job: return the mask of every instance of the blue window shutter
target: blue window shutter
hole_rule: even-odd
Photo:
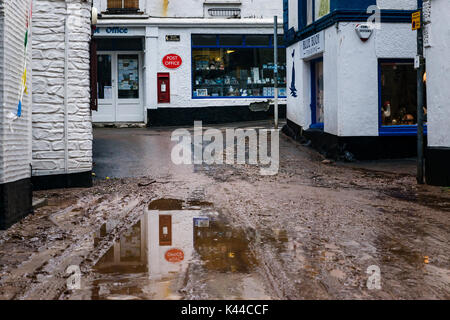
[[[298,25],[299,31],[307,25],[306,14],[307,16],[307,0],[298,0],[298,21],[299,27]]]
[[[289,0],[283,0],[283,22],[284,34],[286,35],[288,31],[289,27]]]

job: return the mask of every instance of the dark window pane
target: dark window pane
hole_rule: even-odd
[[[219,44],[222,46],[242,46],[243,44],[243,36],[241,35],[220,35],[219,38]]]
[[[115,39],[111,38],[97,38],[97,51],[143,51],[143,46],[142,40],[143,39],[139,38]]]
[[[97,63],[98,83],[98,99],[102,99],[111,100],[112,98],[112,93],[111,60],[111,55],[101,55],[101,54],[97,56],[98,65]]]
[[[250,35],[246,36],[246,45],[249,46],[268,46],[269,44],[269,36],[265,35]]]
[[[192,35],[192,44],[195,46],[216,46],[217,44],[216,39],[216,35]]]
[[[282,35],[278,35],[277,40],[278,38],[278,46],[281,47],[279,46],[284,46],[284,36]],[[274,46],[273,40],[274,38],[272,35],[270,42],[271,40],[271,46]]]
[[[397,125],[413,125],[417,123],[416,115],[417,101],[417,73],[412,63],[381,63],[381,89],[382,103],[381,110],[382,124],[386,126]]]

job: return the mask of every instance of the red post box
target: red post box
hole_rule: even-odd
[[[172,244],[172,216],[170,215],[160,215],[159,218],[159,245],[162,246],[171,246]]]
[[[170,103],[170,74],[168,73],[158,73],[157,77],[158,93],[158,103]]]

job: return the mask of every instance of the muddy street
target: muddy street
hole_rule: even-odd
[[[171,140],[172,128],[140,129],[116,129],[100,128],[94,130],[94,187],[87,189],[52,190],[35,192],[34,197],[44,202],[34,213],[5,231],[0,231],[0,299],[188,299],[450,299],[450,189],[416,185],[414,159],[391,161],[344,163],[328,161],[319,153],[280,134],[280,161],[278,175],[261,175],[259,166],[250,164],[176,165],[170,159],[175,142]],[[223,131],[230,127],[265,129],[269,122],[224,125],[219,128]],[[368,283],[373,266],[379,270],[380,289],[369,288]],[[70,287],[75,275],[79,275],[79,288]],[[80,273],[66,272],[70,266]]]

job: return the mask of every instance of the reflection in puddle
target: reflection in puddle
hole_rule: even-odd
[[[180,292],[189,283],[199,287],[202,281],[208,282],[207,286],[211,287],[210,292],[220,292],[220,295],[214,293],[209,298],[249,298],[260,299],[267,298],[253,271],[258,262],[250,250],[245,231],[231,228],[215,211],[197,209],[197,207],[211,207],[209,203],[192,202],[183,210],[184,202],[173,199],[161,199],[151,203],[139,222],[122,235],[119,239],[99,261],[94,269],[94,280],[92,284],[92,299],[184,299]],[[228,286],[238,278],[257,284],[252,292],[229,292]],[[107,225],[103,225],[98,236],[102,237],[107,234]],[[188,210],[190,205],[195,205],[195,210]]]

